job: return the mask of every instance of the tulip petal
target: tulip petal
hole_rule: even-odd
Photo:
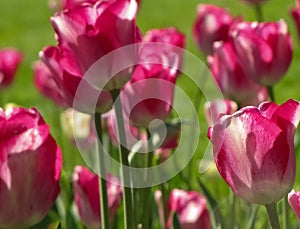
[[[300,192],[295,192],[295,190],[292,190],[288,195],[288,201],[291,207],[295,213],[299,221],[300,221]]]
[[[259,110],[254,107],[247,107],[230,116],[224,116],[219,119],[219,124],[213,127],[211,140],[214,145],[214,153],[218,169],[220,173],[236,194],[248,201],[262,204],[277,201],[282,197],[282,194],[288,192],[290,186],[294,181],[294,174],[292,169],[286,171],[289,165],[293,169],[294,158],[291,154],[281,152],[289,148],[286,136],[278,126],[270,120],[261,115]],[[269,192],[279,187],[282,187],[275,195],[269,195]],[[289,173],[289,179],[284,180],[286,173]]]

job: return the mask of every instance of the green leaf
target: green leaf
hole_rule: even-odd
[[[178,218],[177,213],[174,212],[172,220],[172,229],[181,229],[181,226]]]

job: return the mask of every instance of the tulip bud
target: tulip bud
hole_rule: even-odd
[[[214,45],[214,52],[213,56],[208,56],[208,61],[212,75],[216,81],[221,90],[223,94],[224,98],[235,101],[242,106],[249,105],[257,105],[257,99],[259,103],[267,99],[260,95],[268,95],[265,93],[261,94],[260,92],[265,89],[261,86],[257,84],[247,77],[246,73],[243,67],[239,62],[239,58],[237,55],[232,42],[230,41],[228,42],[216,42]]]
[[[50,134],[49,126],[44,121],[36,109],[10,108],[5,111],[0,110],[0,123],[1,127],[0,138],[0,199],[1,203],[0,208],[0,228],[26,228],[39,222],[47,213],[56,199],[60,192],[59,181],[62,165],[62,157],[61,152],[55,141]]]
[[[137,7],[137,2],[134,0],[119,0],[117,1],[99,1],[95,5],[87,4],[82,4],[76,7],[57,13],[51,20],[52,25],[56,33],[58,43],[58,47],[46,47],[40,53],[40,57],[53,74],[57,83],[67,96],[68,100],[67,104],[82,112],[89,113],[99,112],[103,113],[111,109],[112,105],[112,99],[108,90],[120,89],[131,77],[133,68],[125,69],[117,74],[113,75],[112,69],[121,62],[134,58],[136,54],[134,49],[129,53],[122,51],[122,47],[133,44],[141,40],[140,34],[135,22]],[[103,65],[97,65],[98,61],[105,56]],[[87,71],[96,64],[97,71]],[[98,101],[91,101],[91,98],[99,98]],[[99,88],[103,89],[100,95]],[[118,50],[117,54],[111,52]],[[90,77],[85,76],[86,72]]]
[[[292,189],[295,179],[295,170],[294,139],[295,131],[300,119],[300,103],[293,100],[289,100],[279,106],[272,102],[261,103],[259,107],[245,107],[231,115],[226,115],[220,116],[215,125],[210,128],[208,136],[213,145],[213,151],[216,164],[220,174],[236,195],[249,202],[263,205],[276,203],[282,198]]]
[[[45,96],[51,99],[57,104],[61,106],[67,106],[66,101],[67,99],[63,89],[61,89],[57,83],[53,74],[49,69],[44,63],[40,61],[36,61],[33,65],[34,77],[34,82],[37,89]]]
[[[199,228],[206,229],[210,229],[211,227],[210,218],[208,210],[206,206],[206,199],[199,193],[192,191],[188,192],[183,190],[175,189],[170,193],[169,206],[170,211],[167,224],[168,229],[172,228],[172,222],[173,214],[176,213],[178,217],[182,229],[195,229]]]
[[[194,24],[193,31],[194,38],[197,44],[200,49],[204,54],[209,55],[213,53],[213,43],[216,41],[224,41],[228,40],[229,36],[228,32],[230,28],[234,21],[233,17],[225,9],[218,7],[214,5],[206,4],[199,4],[197,8],[197,16],[196,20]]]
[[[297,217],[300,222],[300,192],[295,192],[295,190],[292,190],[288,195],[288,201],[290,205]]]
[[[100,228],[101,226],[100,214],[99,191],[99,177],[95,174],[91,173],[89,170],[84,167],[80,166],[76,166],[73,175],[73,183],[75,203],[78,210],[79,215],[84,225],[90,228]],[[107,184],[108,204],[110,219],[112,220],[116,214],[120,204],[122,195],[122,189],[119,181],[117,178],[107,174]]]
[[[0,86],[3,87],[9,86],[12,82],[14,78],[14,76],[19,65],[23,58],[23,54],[18,51],[12,48],[6,48],[1,50],[0,51]]]
[[[140,57],[140,63],[136,68],[130,82],[125,87],[121,94],[122,102],[124,106],[124,113],[130,120],[132,124],[140,127],[144,127],[148,128],[150,123],[155,119],[166,120],[171,112],[174,94],[174,90],[176,81],[182,61],[183,55],[182,49],[184,44],[185,36],[173,28],[164,28],[166,29],[148,31],[143,42]],[[162,43],[170,44],[163,46]]]
[[[237,25],[233,31],[233,42],[237,55],[239,61],[245,72],[249,78],[258,83],[265,86],[270,86],[275,84],[282,78],[289,68],[292,58],[292,40],[290,35],[288,32],[288,28],[286,23],[283,19],[278,22],[273,22],[251,23],[243,22]]]

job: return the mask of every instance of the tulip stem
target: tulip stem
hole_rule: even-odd
[[[272,203],[274,204],[269,204],[265,205],[268,215],[270,224],[271,224],[272,229],[280,229],[280,226],[277,212],[276,203]]]
[[[106,178],[106,173],[104,155],[103,145],[102,136],[102,130],[101,113],[95,113],[94,121],[95,123],[95,127],[97,134],[98,143],[99,165],[100,173],[99,180],[100,200],[100,212],[101,222],[102,228],[109,229],[110,227],[108,201],[107,189],[106,185],[106,181],[105,176]]]
[[[129,166],[128,156],[129,152],[126,146],[126,136],[124,124],[123,114],[121,102],[121,99],[119,98],[120,90],[118,89],[119,90],[114,90],[110,91],[111,95],[113,99],[115,111],[117,122],[119,141],[120,139],[119,146],[119,151],[120,161],[122,165],[121,172],[120,170],[121,176],[121,183],[123,188],[124,214],[124,223],[125,229],[135,228],[133,214],[134,216],[132,196],[131,188],[125,186],[126,182],[129,183],[130,179],[130,176],[128,168]]]
[[[153,187],[148,187],[144,188],[144,200],[143,209],[144,207],[143,216],[143,221],[142,228],[145,229],[149,229],[150,227],[151,209],[151,188]],[[148,150],[149,151],[146,156],[146,168],[148,168],[152,166],[153,158],[152,146],[151,139],[151,135],[149,129],[147,129]],[[146,169],[145,180],[146,182],[148,179],[149,174],[148,173]]]
[[[263,16],[262,7],[261,9],[261,4],[257,3],[259,4],[256,4],[254,5],[255,9],[256,17],[258,22],[262,22],[264,20]]]
[[[288,203],[287,197],[283,197],[285,198],[282,201],[282,219],[283,229],[287,229],[289,228],[288,215],[289,215],[288,213],[289,207],[288,209],[288,205],[287,201]]]
[[[267,86],[268,93],[271,101],[274,102],[275,102],[274,91],[273,86]]]
[[[255,221],[259,207],[259,205],[253,205],[251,209],[250,218],[247,225],[247,229],[253,229],[255,224]]]

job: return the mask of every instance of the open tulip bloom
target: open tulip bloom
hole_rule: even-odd
[[[60,193],[59,179],[62,167],[62,155],[60,150],[50,133],[49,127],[36,109],[10,108],[4,111],[0,108],[0,124],[1,128],[0,135],[0,199],[1,203],[0,208],[0,228],[26,228],[37,223],[43,219]]]
[[[300,119],[300,103],[293,100],[289,100],[279,106],[272,102],[261,103],[259,107],[245,107],[231,115],[221,115],[215,125],[209,129],[209,138],[213,145],[213,150],[217,167],[222,177],[235,193],[237,195],[248,202],[265,205],[277,203],[281,199],[291,190],[294,184],[296,167],[295,163],[294,146],[294,136],[296,128]]]

